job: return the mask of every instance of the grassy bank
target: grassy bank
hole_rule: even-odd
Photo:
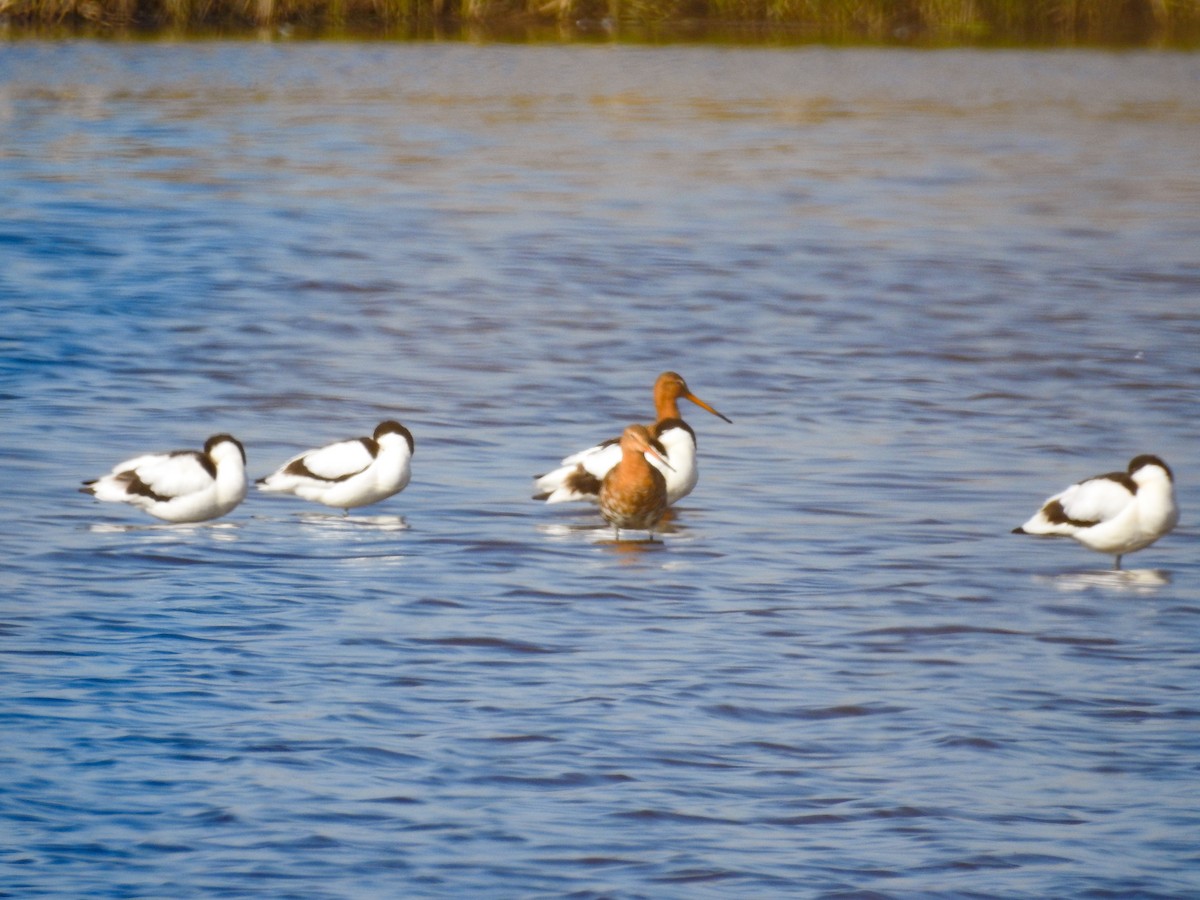
[[[314,34],[350,32],[395,33],[449,23],[557,23],[612,32],[621,28],[678,27],[697,29],[730,23],[789,31],[813,40],[937,43],[1158,44],[1196,46],[1200,37],[1200,0],[0,0],[0,20],[10,28],[56,26],[89,30],[163,30],[178,31],[275,27],[298,28]]]

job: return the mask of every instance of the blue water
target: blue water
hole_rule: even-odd
[[[1194,511],[1200,508],[1200,57],[1165,53],[977,52],[355,44],[19,42],[0,46],[0,586],[0,894],[24,897],[1189,897],[1200,893],[1200,569]],[[75,492],[79,482],[140,451],[193,447],[218,430],[241,438],[255,478],[304,447],[363,433],[393,416],[416,435],[413,484],[399,496],[348,517],[291,498],[257,495],[211,525],[173,527]],[[684,405],[699,439],[702,479],[658,544],[614,545],[594,509],[532,503],[530,475],[652,413],[650,385],[668,367],[735,424]],[[1009,534],[1049,493],[1149,451],[1173,465],[1183,514],[1178,530],[1109,573],[1110,560],[1076,545]]]

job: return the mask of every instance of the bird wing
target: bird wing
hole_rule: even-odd
[[[622,459],[622,452],[618,441],[609,441],[572,455],[564,459],[560,467],[538,481],[555,481],[562,484],[571,476],[576,476],[580,468],[588,475],[601,482],[605,476]]]
[[[139,457],[119,466],[114,471],[117,480],[127,483],[130,493],[141,493],[160,499],[168,499],[198,492],[206,489],[212,485],[214,478],[212,465],[203,454],[193,451],[182,451],[169,454],[155,454]]]
[[[368,467],[374,461],[377,450],[374,441],[369,439],[352,439],[331,444],[299,455],[286,463],[281,469],[294,474],[301,474],[327,481],[341,481],[356,475]]]
[[[543,475],[536,476],[534,498],[552,503],[579,500],[595,500],[604,477],[621,459],[621,451],[617,440],[595,446],[565,458],[559,467]]]
[[[1066,516],[1074,523],[1097,523],[1117,518],[1133,501],[1136,487],[1125,473],[1113,473],[1086,480],[1071,486],[1050,501],[1057,500]]]
[[[583,464],[586,471],[600,478],[610,469],[620,461],[622,455],[619,444],[619,438],[612,438],[601,443],[563,458],[560,465],[564,467],[573,467],[579,464]]]

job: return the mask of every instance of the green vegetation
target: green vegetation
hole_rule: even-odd
[[[959,44],[1079,44],[1200,46],[1200,0],[0,0],[0,21],[8,30],[55,27],[92,32],[166,31],[188,33],[266,28],[309,35],[368,35],[414,37],[464,26],[496,26],[518,37],[520,30],[549,25],[583,35],[729,36],[736,32],[746,38],[789,36],[797,42],[873,42],[930,45]]]

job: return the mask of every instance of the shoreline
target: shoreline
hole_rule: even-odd
[[[733,44],[952,47],[1099,48],[1192,50],[1200,48],[1200,0],[1145,0],[1114,12],[1110,0],[1084,0],[1047,4],[1031,0],[997,0],[989,4],[963,0],[934,4],[915,0],[901,5],[889,0],[862,0],[854,5],[825,0],[591,0],[214,0],[205,3],[186,0],[0,0],[0,38],[229,39],[479,40],[505,42],[729,43]]]

